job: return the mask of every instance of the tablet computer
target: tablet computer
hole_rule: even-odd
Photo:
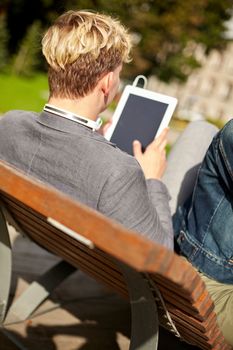
[[[121,149],[129,154],[133,155],[132,143],[136,139],[142,143],[142,148],[145,149],[149,143],[151,143],[154,138],[159,135],[164,128],[167,127],[175,109],[177,102],[176,98],[162,94],[132,85],[127,85],[124,90],[112,118],[112,123],[105,135],[106,139],[116,144]]]

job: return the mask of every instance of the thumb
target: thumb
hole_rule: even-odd
[[[140,142],[141,141],[136,140],[134,141],[133,142],[133,153],[136,158],[141,156],[142,154],[142,146]]]

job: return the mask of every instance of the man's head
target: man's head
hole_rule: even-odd
[[[95,87],[100,79],[106,74],[113,71],[123,63],[129,61],[129,54],[131,47],[131,41],[130,36],[127,31],[119,21],[109,16],[87,11],[70,11],[60,16],[45,34],[42,40],[42,51],[49,65],[49,73],[48,73],[50,92],[50,97],[77,99],[85,96],[91,92]]]

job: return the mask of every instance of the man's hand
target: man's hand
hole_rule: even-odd
[[[141,166],[144,173],[146,179],[161,179],[164,173],[166,166],[166,153],[165,149],[167,142],[167,136],[169,129],[167,128],[162,131],[159,137],[158,137],[148,145],[144,153],[142,153],[142,147],[140,142],[136,140],[133,143],[133,152],[135,157]]]

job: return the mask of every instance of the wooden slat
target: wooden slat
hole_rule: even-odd
[[[203,281],[198,278],[193,278],[191,282],[192,284],[193,289],[192,293],[188,293],[184,290],[178,285],[174,282],[168,279],[167,279],[165,283],[164,279],[164,275],[160,276],[159,274],[152,274],[154,275],[150,275],[150,276],[154,281],[160,285],[165,286],[163,287],[168,288],[178,295],[192,302],[193,301],[200,297],[200,296],[203,292],[205,289],[205,285]]]
[[[100,273],[100,269],[93,268],[93,264],[90,263],[90,261],[86,262],[85,259],[80,258],[77,256],[73,254],[68,254],[68,250],[65,248],[64,250],[59,248],[55,245],[53,247],[53,243],[49,243],[47,242],[46,246],[50,252],[51,248],[55,254],[63,258],[68,262],[74,266],[89,274],[91,276],[96,278],[97,280],[105,283],[105,285],[118,292],[122,295],[127,295],[127,292],[123,285],[118,282],[117,284],[115,279],[110,279],[108,275],[104,273]],[[38,239],[39,244],[42,246],[44,245],[44,239]]]
[[[164,300],[175,306],[184,310],[189,314],[192,316],[196,317],[197,319],[201,320],[205,319],[209,315],[212,310],[213,312],[213,304],[209,297],[209,293],[205,290],[201,296],[196,300],[193,302],[188,303],[187,301],[182,299],[183,298],[178,298],[176,294],[172,294],[170,291],[163,287],[158,284],[159,289],[163,296]]]
[[[211,349],[216,347],[219,343],[219,336],[220,332],[218,328],[214,328],[215,332],[214,333],[214,337],[210,339],[206,340],[200,338],[197,334],[193,332],[188,328],[179,327],[179,330],[183,338],[188,342],[192,344],[200,347],[203,349]]]
[[[44,236],[45,240],[51,237],[56,240],[60,240],[58,241],[65,245],[65,244],[69,245],[70,249],[75,248],[75,250],[85,253],[89,256],[98,259],[108,267],[112,269],[113,274],[115,270],[119,275],[119,271],[116,266],[113,262],[111,258],[109,257],[103,252],[98,249],[90,249],[64,233],[45,222],[43,227],[40,222],[34,221],[32,217],[28,217],[18,213],[15,214],[15,218],[19,224],[27,233],[29,237],[34,232]],[[34,233],[33,237],[36,242],[37,237]]]
[[[95,272],[101,276],[107,276],[108,279],[113,281],[114,284],[119,284],[122,288],[125,284],[122,277],[120,273],[108,267],[108,265],[103,264],[101,260],[97,260],[89,255],[84,253],[84,251],[74,249],[73,244],[60,244],[60,242],[57,242],[56,237],[44,235],[37,231],[35,233],[31,230],[29,235],[34,241],[47,248],[50,252],[55,253],[55,249],[56,250],[56,254],[60,256],[65,260],[69,260],[71,257],[76,266],[82,269],[83,265],[85,266],[89,266],[89,269],[93,269],[93,272]],[[25,225],[24,230],[27,234],[27,225]],[[75,259],[77,260],[75,264]]]
[[[216,323],[216,316],[214,312],[211,312],[209,316],[205,320],[201,321],[194,317],[192,317],[187,314],[183,312],[183,310],[176,308],[172,305],[167,303],[166,305],[172,318],[175,323],[179,322],[182,324],[189,325],[198,329],[202,332],[204,333],[208,328],[213,328]]]
[[[30,227],[36,227],[40,229],[41,231],[46,230],[50,233],[55,232],[61,239],[69,241],[73,244],[80,249],[87,249],[84,245],[75,240],[69,236],[64,234],[64,232],[60,232],[55,227],[48,223],[47,218],[44,217],[40,215],[36,215],[36,213],[30,210],[28,212],[26,206],[19,206],[19,203],[6,201],[6,206],[8,209],[18,221],[20,225],[26,222],[30,222]],[[95,248],[95,250],[93,250],[89,251],[89,254],[93,255],[97,254],[102,256],[103,259],[105,259],[107,264],[113,267],[115,266],[112,261],[112,258],[108,255],[99,249]]]

